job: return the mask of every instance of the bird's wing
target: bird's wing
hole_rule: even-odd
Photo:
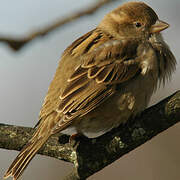
[[[140,69],[138,65],[135,61],[135,59],[131,59],[134,50],[129,49],[122,45],[122,41],[110,40],[91,51],[78,58],[82,58],[82,62],[68,79],[68,82],[66,86],[60,96],[60,102],[56,111],[63,114],[61,120],[57,124],[54,130],[55,132],[59,129],[60,131],[65,125],[70,123],[77,116],[81,117],[83,116],[98,106],[108,98],[114,94],[116,90],[116,85],[127,81],[135,76]]]

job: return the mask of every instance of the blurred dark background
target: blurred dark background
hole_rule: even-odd
[[[45,95],[56,68],[62,52],[72,41],[95,27],[101,20],[105,14],[123,2],[125,2],[120,0],[103,7],[91,16],[86,16],[79,19],[60,28],[43,38],[38,38],[25,46],[21,51],[14,53],[5,43],[0,43],[0,122],[3,123],[32,127],[37,123],[38,115],[40,109]],[[110,179],[117,180],[180,180],[180,143],[179,139],[180,135],[180,124],[177,125],[160,134],[147,143],[133,151],[89,178],[91,180],[106,180]],[[60,0],[35,0],[19,0],[17,1],[7,0],[1,1],[0,12],[0,36],[5,35],[12,37],[22,37],[45,26],[52,23],[57,19],[68,15],[81,9],[86,8],[98,0]],[[150,105],[155,103],[179,89],[180,89],[180,68],[179,64],[180,50],[180,40],[179,36],[180,30],[180,0],[159,0],[155,1],[151,0],[147,0],[143,2],[147,2],[158,14],[161,19],[167,22],[171,25],[163,34],[166,40],[177,58],[178,63],[177,70],[173,77],[171,82],[157,91],[152,98]],[[59,180],[71,170],[72,164],[68,163],[44,156],[36,155],[23,175],[23,179],[30,180],[36,180],[40,179],[47,180],[51,179],[55,180]],[[17,151],[11,151],[0,149],[0,177],[2,177],[6,169],[17,154]]]

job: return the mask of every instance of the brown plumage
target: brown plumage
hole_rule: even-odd
[[[159,20],[155,12],[143,2],[128,2],[107,14],[97,28],[84,35],[71,44],[64,52],[52,82],[51,83],[46,97],[44,103],[40,112],[39,123],[32,138],[20,153],[9,168],[4,177],[5,178],[12,176],[14,180],[17,180],[36,153],[51,135],[61,131],[72,135],[72,130],[76,133],[80,133],[90,137],[96,137],[127,121],[130,116],[134,116],[138,113],[145,109],[153,92],[161,81],[165,83],[166,79],[170,78],[172,73],[175,69],[176,60],[161,36],[160,32],[168,27],[168,24]]]

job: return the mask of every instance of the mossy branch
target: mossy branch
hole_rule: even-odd
[[[70,162],[74,164],[74,169],[64,180],[81,180],[85,179],[113,162],[118,159],[125,154],[133,150],[137,147],[143,144],[150,139],[180,121],[180,91],[177,91],[176,93],[167,98],[155,105],[147,109],[139,116],[132,120],[132,119],[125,125],[118,128],[114,129],[110,132],[98,138],[92,139],[81,138],[74,148],[68,142],[68,136],[60,134],[53,135],[38,153],[49,156]],[[19,150],[24,146],[30,138],[34,130],[31,128],[0,124],[0,148],[15,150]]]

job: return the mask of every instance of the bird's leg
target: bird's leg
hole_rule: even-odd
[[[78,146],[79,142],[81,141],[85,142],[89,142],[89,138],[85,136],[81,133],[75,133],[77,134],[72,134],[69,138],[69,144],[73,147]]]
[[[81,136],[83,135],[79,133],[74,133],[76,134],[72,134],[69,138],[69,144],[74,147],[75,146],[76,146],[79,140],[77,139]]]
[[[77,139],[75,138],[77,138],[82,135],[78,133],[74,133],[76,134],[72,134],[69,138],[69,143],[70,143],[75,140]]]

